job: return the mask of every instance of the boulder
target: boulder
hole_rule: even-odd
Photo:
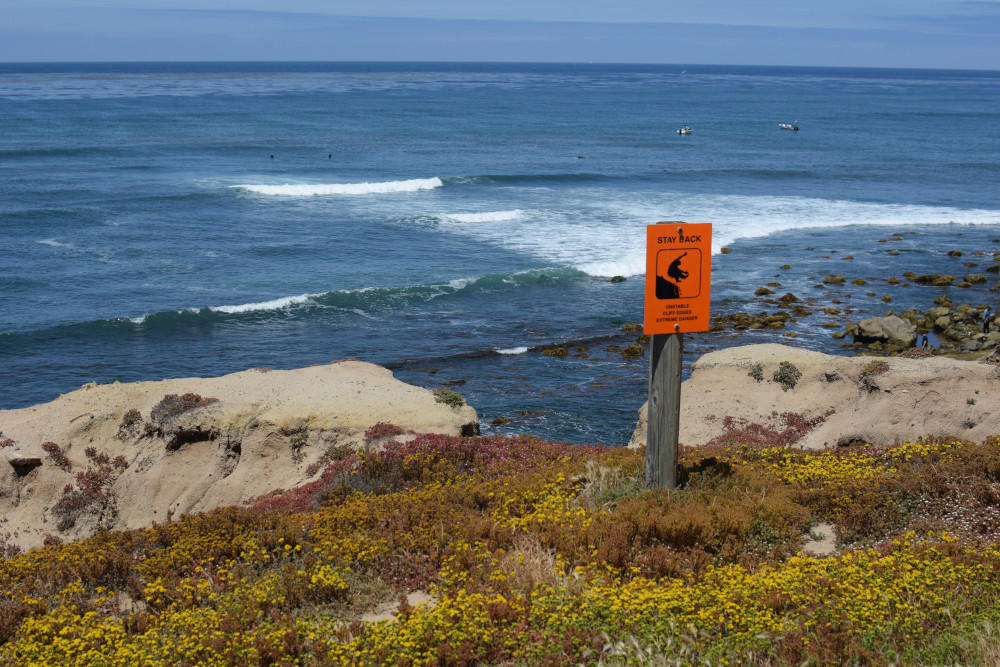
[[[917,283],[938,286],[945,286],[952,285],[957,278],[956,276],[943,274],[924,274],[914,276],[910,279]]]
[[[936,319],[940,317],[948,316],[951,312],[949,308],[945,307],[937,307],[935,308],[931,308],[926,311],[927,316],[932,319]]]
[[[917,337],[916,327],[911,323],[895,315],[884,317],[874,317],[859,322],[858,329],[854,336],[856,341],[868,344],[879,342],[897,341],[911,347],[915,342]]]

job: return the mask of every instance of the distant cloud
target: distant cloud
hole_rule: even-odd
[[[1000,69],[1000,48],[997,43],[1000,2],[971,1],[951,4],[956,13],[937,17],[884,17],[883,29],[864,29],[731,25],[673,22],[624,22],[463,20],[424,18],[375,18],[286,11],[203,9],[141,9],[67,10],[44,21],[24,7],[10,15],[0,30],[0,61],[261,60],[303,60],[525,61],[818,65]]]

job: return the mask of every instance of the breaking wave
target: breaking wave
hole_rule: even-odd
[[[231,186],[232,188],[262,195],[298,197],[313,196],[387,194],[413,192],[438,188],[444,185],[440,178],[434,177],[426,179],[413,179],[400,181],[320,184],[289,184],[277,185],[255,184],[243,184]]]

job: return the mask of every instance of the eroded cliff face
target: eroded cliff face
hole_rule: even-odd
[[[785,413],[795,413],[807,419],[825,416],[822,422],[796,442],[794,446],[812,449],[860,441],[876,444],[887,444],[931,436],[949,436],[977,442],[1000,434],[1000,368],[989,360],[963,361],[942,357],[912,359],[900,357],[842,357],[773,344],[729,348],[704,355],[693,365],[691,377],[682,384],[679,441],[687,445],[699,445],[726,433],[725,417],[765,424]],[[772,377],[783,361],[793,364],[802,374],[793,388],[786,389]],[[642,406],[630,446],[637,447],[646,443],[646,405]],[[760,364],[760,382],[749,375],[752,365]]]
[[[436,401],[433,392],[399,382],[384,368],[361,362],[349,361],[288,371],[255,369],[217,378],[190,378],[127,384],[89,385],[43,405],[0,412],[0,452],[0,535],[12,533],[8,540],[25,549],[41,544],[47,534],[67,540],[92,534],[97,528],[135,528],[165,521],[170,517],[238,504],[274,490],[293,488],[318,477],[334,448],[378,447],[382,439],[364,433],[378,423],[393,424],[408,433],[398,440],[420,433],[478,434],[476,411],[467,406],[456,408]]]

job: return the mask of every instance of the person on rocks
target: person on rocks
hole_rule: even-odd
[[[989,306],[987,306],[983,314],[982,325],[983,323],[983,333],[987,334],[989,333],[991,318],[992,317],[991,310]]]
[[[920,349],[927,349],[928,347],[928,337],[926,332],[922,334],[921,335]]]

